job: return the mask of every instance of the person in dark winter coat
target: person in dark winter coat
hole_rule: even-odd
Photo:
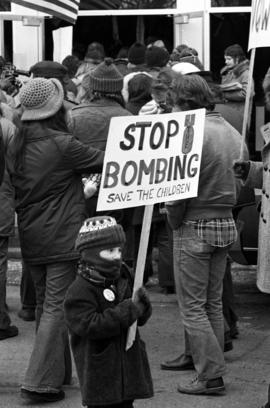
[[[22,387],[22,397],[36,403],[57,401],[64,398],[64,393],[61,388],[64,383],[71,383],[71,362],[68,343],[68,335],[63,316],[63,300],[67,289],[75,277],[79,254],[75,247],[75,241],[82,222],[85,217],[83,190],[81,178],[84,172],[101,171],[105,153],[82,144],[66,131],[65,112],[63,107],[64,93],[61,83],[56,79],[34,78],[21,88],[20,98],[23,109],[22,119],[22,127],[7,150],[7,169],[11,177],[11,181],[15,189],[15,207],[18,217],[18,227],[23,259],[30,271],[35,284],[37,299],[37,309],[36,313],[37,327],[36,339]]]
[[[153,396],[153,388],[150,370],[144,343],[140,338],[138,329],[132,346],[126,351],[126,344],[128,328],[137,320],[139,325],[145,324],[151,314],[151,305],[146,292],[143,288],[139,288],[131,300],[130,277],[127,270],[122,267],[121,253],[125,240],[125,235],[121,226],[113,217],[105,216],[88,218],[81,227],[76,243],[78,249],[81,253],[81,260],[77,277],[67,292],[64,304],[65,317],[71,334],[71,343],[82,395],[82,403],[90,408],[103,407],[132,408],[134,399],[149,398]]]
[[[7,310],[6,299],[6,286],[8,263],[8,251],[9,237],[14,234],[14,222],[15,218],[14,199],[14,192],[9,175],[5,168],[5,151],[15,135],[16,127],[7,119],[2,116],[2,112],[0,110],[0,138],[4,144],[2,149],[3,155],[0,159],[0,165],[3,164],[3,180],[1,185],[0,183],[0,341],[18,335],[18,328],[12,324]]]
[[[69,113],[68,125],[74,136],[83,143],[85,144],[105,151],[110,122],[113,117],[130,116],[131,114],[124,106],[124,102],[121,93],[123,85],[123,77],[114,64],[112,58],[105,58],[103,62],[85,76],[82,83],[85,88],[85,96],[84,103],[72,109]],[[130,215],[134,209],[119,209],[110,212],[124,228],[125,232],[130,228]],[[86,201],[87,213],[88,217],[96,216],[97,193],[91,197],[87,197]],[[125,256],[125,260],[131,261],[131,256],[128,246],[131,239],[127,239],[127,247]]]

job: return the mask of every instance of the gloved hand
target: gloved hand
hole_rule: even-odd
[[[149,307],[150,301],[149,299],[146,291],[145,288],[141,287],[135,292],[133,302],[139,311],[140,315],[141,316],[142,316],[146,309]]]
[[[235,160],[233,164],[233,169],[235,177],[244,180],[246,180],[250,169],[250,161],[239,160]]]

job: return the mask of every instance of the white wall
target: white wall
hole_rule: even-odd
[[[24,26],[22,22],[18,21],[13,21],[13,62],[15,66],[19,69],[27,70],[34,64],[38,61],[42,60],[43,52],[42,26],[36,27],[28,26]],[[39,17],[43,16],[44,14],[12,3],[12,13],[19,15],[31,15]]]
[[[185,24],[175,24],[175,46],[182,44],[185,44],[191,47],[196,49],[198,52],[199,59],[203,62],[204,55],[203,50],[204,45],[203,42],[203,17],[192,18],[189,18],[189,22]],[[177,22],[177,17],[176,20]]]
[[[64,58],[68,55],[72,55],[73,30],[73,26],[67,26],[53,31],[53,37],[54,47],[53,60],[58,62],[61,63]]]

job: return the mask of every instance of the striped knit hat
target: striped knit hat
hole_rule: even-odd
[[[110,58],[105,58],[103,62],[99,64],[96,68],[88,73],[90,81],[90,86],[92,90],[97,92],[104,93],[118,93],[122,91],[123,85],[123,78],[122,74],[118,71],[117,67],[113,64],[113,60]]]
[[[85,248],[112,248],[118,246],[122,246],[125,242],[125,234],[121,225],[117,224],[116,220],[112,217],[108,216],[99,216],[86,219],[81,228],[78,235],[76,242],[76,247],[80,252]]]

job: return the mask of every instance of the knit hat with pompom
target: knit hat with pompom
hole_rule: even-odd
[[[63,88],[59,80],[53,78],[49,79],[41,78],[35,78],[29,80],[21,89],[19,96],[21,104],[23,109],[23,113],[21,119],[23,121],[30,121],[41,120],[46,119],[56,114],[61,107],[63,103],[64,97],[64,93]]]
[[[99,216],[86,219],[81,228],[78,235],[76,242],[76,248],[80,251],[86,248],[111,248],[119,246],[123,246],[125,242],[125,234],[121,225],[117,224],[116,220],[112,217],[108,216]]]
[[[105,58],[103,62],[99,64],[96,68],[88,73],[90,82],[90,86],[93,91],[103,93],[118,93],[122,91],[123,85],[123,77],[122,75],[114,64],[112,58]]]

